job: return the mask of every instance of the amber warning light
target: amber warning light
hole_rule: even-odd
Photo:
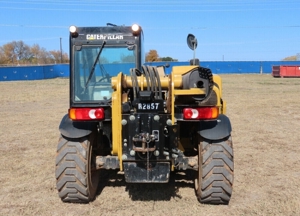
[[[73,120],[103,120],[105,115],[104,114],[104,109],[102,108],[72,108],[70,109],[69,110],[69,118]]]

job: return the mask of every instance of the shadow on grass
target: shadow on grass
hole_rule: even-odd
[[[116,171],[108,170],[101,170],[100,175],[100,182],[98,187],[97,196],[101,196],[102,191],[106,187],[124,187],[132,201],[168,201],[172,198],[177,198],[181,199],[181,196],[179,192],[180,188],[189,188],[194,189],[194,179],[195,173],[193,170],[189,170],[182,172],[171,172],[170,178],[168,183],[126,183],[125,180],[124,174]]]

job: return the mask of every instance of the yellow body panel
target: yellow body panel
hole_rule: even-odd
[[[124,75],[120,72],[117,77],[112,77],[112,87],[114,91],[112,95],[112,126],[114,133],[112,133],[112,155],[117,155],[120,162],[120,170],[123,170],[122,157],[122,127],[121,123],[122,119],[122,103],[127,101],[127,95],[125,92],[122,96],[122,88],[132,88],[132,80],[131,76]],[[176,124],[175,113],[176,100],[176,96],[183,95],[205,95],[206,93],[205,88],[200,88],[182,89],[182,76],[190,72],[200,66],[174,66],[172,70],[171,74],[167,76],[161,76],[160,78],[162,90],[166,90],[167,94],[167,112],[171,114],[172,125]],[[222,84],[221,77],[217,75],[213,75],[213,80],[215,84],[211,90],[215,92],[217,99],[215,106],[219,107],[219,113],[225,114],[226,110],[226,102],[221,100],[222,94]],[[147,81],[145,75],[137,76],[139,86],[143,91],[147,86]],[[185,141],[184,139],[182,144],[179,140],[179,149],[184,151]],[[174,170],[173,164],[171,169]]]
[[[201,95],[206,94],[205,89],[196,88],[186,89],[181,89],[182,85],[182,75],[186,74],[190,72],[200,66],[176,66],[172,68],[172,72],[170,76],[171,87],[169,95],[170,110],[172,118],[172,124],[174,125],[176,120],[174,112],[176,104],[175,101],[176,95]],[[218,106],[220,110],[219,109],[220,114],[224,112],[224,107],[223,109],[221,102],[222,90],[221,92],[222,85],[220,76],[216,75],[213,75],[213,79],[217,86],[214,85],[213,90],[216,93],[217,97],[217,102],[216,106]]]
[[[215,75],[214,73],[213,78],[214,83],[216,83],[219,88],[220,96],[221,98],[222,96],[222,84],[221,77],[219,75]]]
[[[117,155],[120,162],[120,168],[121,172],[123,170],[122,159],[122,127],[121,123],[122,117],[121,103],[122,97],[122,85],[121,87],[122,81],[122,73],[119,73],[117,76],[112,79],[112,85],[115,90],[112,95],[112,130],[117,132],[112,133],[112,155]]]
[[[226,114],[226,101],[220,99],[222,99],[222,81],[220,76],[218,75],[213,75],[213,78],[214,82],[218,87],[215,86],[213,87],[218,89],[218,98],[220,98],[219,103],[221,103],[217,106],[220,106],[220,114]]]

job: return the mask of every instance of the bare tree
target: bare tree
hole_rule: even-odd
[[[3,64],[5,64],[5,55],[2,47],[0,47],[0,65]]]
[[[281,60],[286,61],[296,61],[297,60],[297,56],[295,54],[294,56],[290,56],[283,59]]]
[[[4,56],[4,60],[5,64],[15,64],[13,63],[17,61],[17,58],[14,52],[14,50],[13,43],[8,43],[4,45],[1,48],[3,51]]]
[[[150,50],[146,55],[146,62],[152,62],[159,61],[159,56],[156,50]]]
[[[169,57],[161,57],[160,60],[166,62],[176,62],[179,60],[177,59],[172,59],[174,58],[167,56]]]
[[[60,63],[61,61],[61,52],[59,51],[52,51],[48,52],[46,49],[41,47],[37,44],[35,44],[31,47],[27,45],[22,41],[12,41],[12,42],[5,44],[2,46],[0,46],[0,64],[10,65],[23,64],[47,64]],[[63,56],[63,63],[67,63],[69,62],[69,58],[67,53],[63,53],[62,58]]]
[[[52,59],[52,63],[65,63],[69,62],[68,54],[67,53],[63,53],[62,56],[62,62],[61,59],[61,52],[58,50],[53,50],[49,52],[51,55]]]
[[[28,45],[27,45],[22,41],[13,41],[12,43],[13,47],[13,51],[16,57],[17,62],[20,63],[27,63],[30,58],[31,58],[32,54],[30,53],[30,49]]]

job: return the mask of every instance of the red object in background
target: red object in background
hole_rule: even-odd
[[[288,65],[290,66],[285,65],[287,66],[273,66],[272,69],[272,76],[275,77],[300,77],[300,65],[292,66]]]

